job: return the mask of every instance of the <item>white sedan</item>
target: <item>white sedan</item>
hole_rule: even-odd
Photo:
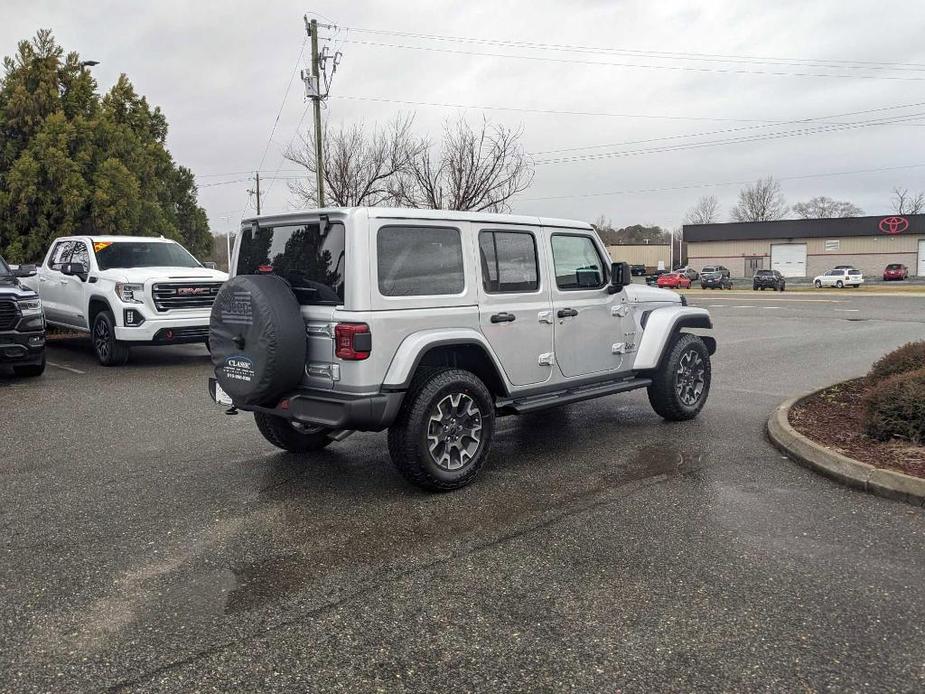
[[[827,287],[834,287],[841,288],[847,286],[857,287],[864,283],[864,279],[861,271],[857,269],[843,269],[834,269],[814,278],[814,285],[816,288]]]

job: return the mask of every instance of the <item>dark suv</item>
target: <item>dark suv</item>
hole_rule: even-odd
[[[701,289],[709,288],[714,289],[718,288],[723,289],[733,289],[733,284],[729,270],[723,266],[709,266],[703,267],[700,273]]]
[[[753,278],[753,290],[763,290],[767,287],[777,291],[784,291],[785,287],[785,280],[779,271],[773,270],[757,270]]]
[[[19,282],[19,278],[36,274],[34,266],[23,266],[13,271],[0,256],[0,365],[10,365],[17,376],[40,376],[45,368],[45,323],[41,301],[36,293]]]

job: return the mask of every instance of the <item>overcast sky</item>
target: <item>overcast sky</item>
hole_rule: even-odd
[[[264,211],[282,211],[293,205],[286,181],[270,178],[292,174],[282,155],[307,107],[297,73],[285,101],[273,139],[269,138],[305,39],[304,12],[339,26],[328,45],[344,53],[324,114],[332,123],[383,122],[398,112],[413,112],[419,133],[438,136],[442,122],[460,112],[476,121],[486,106],[573,112],[569,114],[490,110],[491,119],[524,129],[524,145],[532,152],[588,147],[558,156],[617,153],[600,159],[537,165],[535,183],[514,202],[514,212],[592,220],[603,214],[616,224],[653,223],[674,228],[701,194],[715,192],[727,217],[741,182],[770,174],[780,178],[790,204],[819,194],[850,200],[870,214],[886,213],[893,185],[925,191],[925,3],[918,1],[823,0],[656,2],[650,0],[437,2],[432,0],[276,2],[54,2],[5,0],[0,11],[0,45],[5,56],[40,27],[50,27],[65,48],[102,62],[93,71],[103,91],[124,71],[139,91],[164,110],[170,123],[168,144],[175,160],[195,171],[214,233],[234,228],[249,200],[247,176],[263,161]],[[368,33],[360,29],[572,46],[557,50]],[[465,105],[466,109],[373,101],[369,99]],[[924,115],[902,124],[856,125],[864,121],[908,118]],[[811,175],[889,168],[893,171],[821,177]],[[823,123],[769,124],[813,118]]]

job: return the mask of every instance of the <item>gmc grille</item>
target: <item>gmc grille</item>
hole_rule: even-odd
[[[167,311],[175,309],[199,309],[211,307],[221,286],[221,282],[176,282],[172,283],[158,283],[153,285],[152,291],[155,308],[159,311]]]
[[[18,307],[15,302],[8,300],[0,301],[0,330],[7,330],[13,328],[17,323],[20,317]]]

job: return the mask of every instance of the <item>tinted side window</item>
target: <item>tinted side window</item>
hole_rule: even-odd
[[[68,262],[75,244],[75,241],[61,241],[56,244],[49,259],[48,267],[54,270],[60,270],[62,264]]]
[[[552,252],[558,289],[590,289],[603,287],[605,279],[603,264],[594,244],[590,237],[554,234],[551,240]]]
[[[90,266],[89,257],[89,252],[85,244],[81,242],[75,242],[72,254],[68,262],[75,263],[82,263],[85,269],[89,270]]]
[[[486,292],[493,293],[528,292],[536,291],[539,285],[536,243],[533,235],[525,232],[481,231],[479,237],[480,258],[483,283]]]
[[[377,238],[378,285],[382,296],[410,296],[458,294],[464,290],[465,283],[462,248],[459,229],[440,227],[414,227],[390,226],[379,229]]]

